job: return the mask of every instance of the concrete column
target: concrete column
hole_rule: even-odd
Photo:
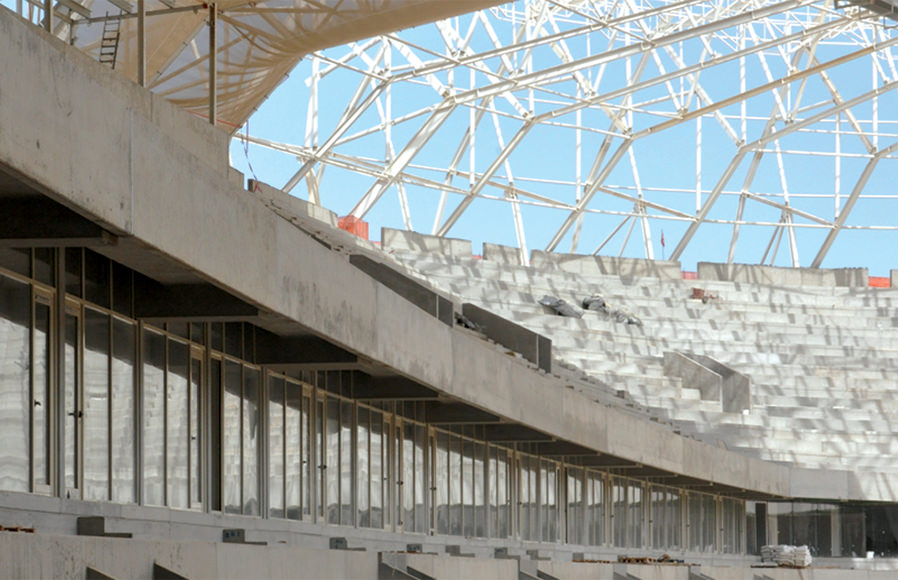
[[[44,0],[44,26],[46,31],[51,34],[53,33],[53,28],[54,24],[53,19],[53,0]]]
[[[211,125],[216,125],[217,109],[217,60],[216,56],[217,44],[216,38],[217,16],[217,6],[214,2],[209,5],[209,116],[209,121]]]
[[[146,87],[146,52],[145,29],[146,10],[145,5],[145,0],[138,0],[137,49],[137,78],[139,86]]]

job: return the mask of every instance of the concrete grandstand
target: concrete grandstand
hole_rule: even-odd
[[[686,580],[892,578],[898,569],[898,477],[891,397],[896,377],[895,288],[870,288],[866,269],[781,268],[705,262],[685,277],[680,262],[553,253],[487,243],[478,257],[468,241],[384,228],[379,245],[340,228],[337,213],[239,173],[227,161],[230,136],[300,57],[331,40],[345,42],[487,6],[497,2],[364,2],[344,13],[330,3],[205,5],[167,2],[121,8],[114,48],[121,46],[124,71],[106,65],[103,39],[112,28],[105,5],[68,1],[0,9],[0,570],[1,577],[172,578],[461,578]],[[815,559],[810,569],[790,570],[760,562],[762,545],[808,545]],[[546,294],[578,307],[586,297],[602,295],[611,312],[585,310],[580,317],[557,316],[538,302]],[[216,65],[245,64],[222,69],[221,101],[215,91]],[[224,35],[222,63],[208,58]]]

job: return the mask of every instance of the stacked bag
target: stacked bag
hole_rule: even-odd
[[[771,545],[761,547],[761,557],[763,562],[772,562],[784,567],[799,568],[804,568],[810,566],[812,559],[808,546]]]

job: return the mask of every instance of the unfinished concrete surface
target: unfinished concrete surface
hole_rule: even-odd
[[[190,146],[196,139],[222,143],[224,138],[208,125],[191,122],[157,125],[151,121],[191,117],[163,100],[143,95],[153,103],[148,112],[134,107],[131,97],[141,90],[15,18],[12,14],[1,12],[3,59],[11,63],[0,102],[0,121],[5,129],[0,135],[0,161],[7,170],[26,179],[39,191],[87,216],[120,237],[118,245],[102,249],[103,253],[140,271],[145,252],[159,253],[196,279],[208,281],[270,314],[269,318],[286,319],[345,348],[458,399],[558,437],[609,454],[626,456],[640,463],[733,486],[784,496],[789,494],[789,469],[720,450],[697,441],[674,435],[670,429],[588,401],[552,376],[538,374],[529,366],[485,345],[481,339],[454,331],[377,282],[267,208],[260,200],[229,182],[225,155],[196,158]],[[542,403],[549,392],[556,403],[550,410]],[[710,465],[703,459],[706,449],[717,457]],[[84,151],[84,158],[73,159],[66,151]],[[57,97],[69,105],[64,108],[55,107]],[[49,163],[52,158],[67,159],[66,163]],[[30,74],[44,67],[46,75]],[[630,435],[639,431],[638,443]]]
[[[321,511],[303,521],[274,516],[253,504],[246,515],[231,515],[206,503],[190,509],[144,505],[143,497],[123,502],[69,498],[62,477],[33,493],[0,491],[0,525],[37,527],[39,533],[11,532],[0,540],[0,569],[12,576],[79,576],[89,567],[113,577],[150,577],[154,563],[189,577],[381,577],[384,553],[435,551],[440,554],[406,554],[397,565],[436,577],[593,577],[680,578],[691,573],[682,567],[593,564],[590,569],[573,562],[574,550],[590,559],[657,552],[643,534],[631,546],[565,541],[567,495],[588,467],[602,470],[602,485],[632,477],[639,494],[656,485],[707,498],[710,506],[743,507],[743,498],[896,501],[893,472],[854,473],[829,463],[810,465],[763,454],[757,446],[729,449],[700,429],[708,411],[715,420],[731,409],[692,407],[667,416],[652,412],[658,401],[637,405],[623,372],[632,361],[620,352],[549,365],[546,336],[558,337],[570,355],[591,347],[594,320],[576,324],[533,309],[532,296],[537,289],[583,294],[577,283],[637,287],[645,310],[683,290],[677,263],[534,254],[535,269],[513,267],[506,248],[496,248],[503,267],[481,276],[496,264],[472,259],[470,243],[395,233],[388,255],[334,228],[334,216],[259,184],[247,192],[227,165],[224,134],[101,68],[92,61],[0,9],[0,137],[1,203],[46,203],[74,222],[86,223],[97,253],[148,278],[137,285],[139,323],[177,324],[215,320],[250,324],[253,365],[365,374],[369,382],[314,385],[316,405],[339,395],[351,410],[339,424],[350,431],[359,423],[351,397],[371,397],[377,386],[394,382],[386,398],[415,406],[407,417],[390,408],[400,438],[389,440],[392,451],[407,446],[402,420],[425,433],[419,466],[408,483],[395,476],[412,460],[396,453],[390,483],[420,485],[421,525],[395,517],[377,530],[354,525],[361,517]],[[440,451],[431,442],[451,435],[462,446],[504,443],[509,453],[528,453],[553,467],[538,469],[543,502],[556,512],[551,536],[482,538],[472,533],[438,533],[432,497],[442,476],[425,458]],[[499,337],[448,324],[442,307],[454,305],[431,287],[445,284],[446,294],[477,301],[493,314],[512,319]],[[707,564],[731,563],[739,568],[717,572],[722,579],[747,574],[744,550],[716,540],[716,515],[690,520],[709,529],[711,538],[679,553]],[[811,353],[734,350],[729,366],[751,357],[759,365],[794,362],[796,356],[827,357],[836,353],[821,346]],[[640,356],[657,356],[653,349],[677,333],[646,343],[640,329],[601,334]],[[135,538],[75,537],[78,516],[103,517],[107,532],[134,534]],[[239,474],[267,491],[270,454],[256,452],[259,471]],[[49,246],[82,248],[86,241],[62,230],[36,241]],[[53,286],[60,321],[66,316],[65,268]],[[250,542],[268,542],[268,547],[220,542],[223,529],[237,529]],[[366,444],[329,435],[348,456]],[[423,309],[409,298],[423,287],[435,307]],[[515,514],[525,502],[509,483],[507,504]],[[537,351],[521,353],[512,343],[523,333]],[[498,290],[510,279],[524,285],[508,299]],[[647,504],[638,500],[636,519],[650,523]],[[654,383],[651,365],[635,365],[637,374]],[[49,302],[50,286],[35,283],[33,293]],[[341,493],[355,506],[355,478]],[[734,296],[742,289],[730,281],[718,287]],[[846,358],[877,354],[861,345]],[[712,342],[697,331],[689,347]],[[29,275],[13,272],[8,278],[21,286]],[[449,546],[475,557],[445,556]],[[63,451],[57,451],[55,469],[64,472]],[[562,467],[581,476],[562,481]],[[432,249],[449,255],[428,263]],[[679,395],[699,390],[680,382]],[[599,368],[600,381],[580,374]],[[791,302],[801,295],[776,289]],[[237,420],[253,425],[252,410]],[[554,521],[546,514],[535,516],[540,524]],[[58,346],[65,351],[65,337],[57,333]],[[209,457],[203,473],[214,473]],[[338,543],[349,550],[328,550]]]

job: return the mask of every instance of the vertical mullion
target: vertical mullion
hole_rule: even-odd
[[[244,514],[245,499],[244,478],[245,470],[244,443],[244,408],[246,397],[245,387],[246,385],[246,369],[243,361],[239,361],[240,369],[240,394],[238,407],[239,411],[239,419],[237,428],[239,436],[239,474],[238,478],[239,486],[239,499],[240,503],[238,513]],[[225,341],[227,341],[227,329],[225,329]]]
[[[113,392],[112,366],[113,356],[113,336],[112,332],[113,322],[113,315],[110,307],[110,312],[106,313],[107,329],[106,377],[107,401],[107,421],[106,429],[107,443],[106,447],[107,461],[107,469],[106,500],[110,501],[113,496],[112,492],[113,488],[113,439],[112,435],[113,411],[113,402],[112,398]],[[107,277],[107,299],[110,306],[112,305],[112,282],[111,265]]]
[[[27,488],[32,494],[36,491],[35,474],[34,432],[35,398],[34,372],[35,364],[34,342],[36,321],[36,301],[37,297],[34,282],[29,280],[29,329],[28,336],[29,354],[28,389],[29,393],[28,414],[28,443],[26,447],[28,458],[28,468],[29,480]],[[34,271],[32,263],[31,271]]]
[[[163,376],[163,398],[162,412],[163,434],[162,438],[163,444],[162,449],[163,465],[162,490],[163,506],[169,506],[168,489],[169,485],[168,468],[168,397],[169,367],[169,339],[166,327],[166,332],[163,336],[164,347],[163,352],[164,369]]]

